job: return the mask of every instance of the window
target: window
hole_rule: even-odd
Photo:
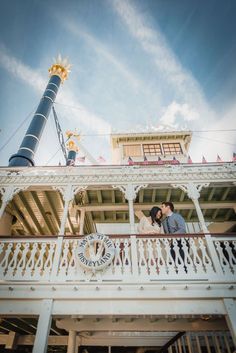
[[[141,145],[124,145],[123,148],[123,153],[124,157],[137,157],[142,155],[141,152]]]
[[[164,155],[169,155],[182,154],[182,150],[180,144],[181,143],[164,143],[162,144],[163,148]]]
[[[150,155],[148,156],[155,155],[161,155],[162,153],[161,149],[161,145],[159,144],[144,144],[143,147],[143,151],[144,155]]]

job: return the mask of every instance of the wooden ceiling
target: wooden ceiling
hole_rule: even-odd
[[[23,191],[19,192],[8,205],[6,211],[13,216],[12,223],[12,235],[56,235],[59,233],[60,221],[62,217],[64,202],[60,192],[47,188],[42,188]],[[70,207],[68,217],[66,229],[66,234],[79,235],[78,213],[84,208],[85,214],[84,235],[96,231],[96,223],[129,223],[128,203],[121,191],[107,186],[94,186],[76,194]],[[174,189],[167,185],[163,186],[151,185],[139,191],[134,202],[134,208],[142,210],[146,215],[153,205],[159,205],[164,201],[171,201],[175,204],[176,211],[180,212],[187,222],[198,222],[197,215],[193,203],[184,192],[179,189]],[[235,205],[236,186],[230,185],[219,185],[215,184],[203,189],[199,201],[206,221],[211,222],[222,222],[231,221],[236,223],[236,217],[234,209]]]

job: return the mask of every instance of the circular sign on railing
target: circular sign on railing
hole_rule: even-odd
[[[98,233],[94,233],[85,237],[79,242],[78,247],[78,260],[83,267],[87,269],[95,271],[98,270],[102,270],[109,265],[112,261],[114,257],[115,252],[115,248],[113,242],[109,238],[109,237],[103,234]]]

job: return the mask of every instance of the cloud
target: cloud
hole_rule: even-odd
[[[214,115],[205,99],[205,98],[200,86],[191,73],[184,69],[179,61],[169,46],[161,32],[155,28],[155,30],[148,24],[148,20],[144,15],[140,13],[132,2],[127,0],[113,0],[111,3],[116,12],[128,29],[131,35],[138,41],[145,52],[149,54],[154,64],[158,70],[158,75],[163,77],[166,83],[171,86],[176,96],[182,103],[186,103],[194,109],[197,109],[199,113],[207,112],[208,116],[214,117]]]
[[[198,113],[194,110],[190,108],[190,107],[187,103],[181,104],[180,104],[175,101],[173,101],[165,110],[163,115],[161,116],[160,121],[161,123],[173,126],[173,127],[178,126],[179,121],[185,121],[189,122],[190,121],[197,120],[199,117]],[[178,119],[178,124],[177,122]]]
[[[77,38],[81,38],[90,46],[95,50],[97,54],[102,56],[106,60],[112,64],[127,81],[131,85],[136,89],[141,87],[142,83],[140,79],[135,76],[121,61],[117,59],[117,56],[114,56],[108,48],[103,43],[86,31],[78,26],[72,19],[66,18],[64,16],[62,21],[59,14],[54,14],[59,21],[62,26]]]
[[[81,124],[85,127],[98,133],[109,133],[111,130],[110,124],[108,124],[105,120],[89,111],[83,105],[79,103],[74,93],[65,87],[62,88],[64,89],[59,91],[57,98],[62,104],[68,105],[68,107],[74,107],[74,109],[70,109],[70,113],[66,115],[67,118],[77,124]],[[35,89],[36,91],[41,92],[45,89],[47,81],[44,79],[38,71],[34,70],[20,61],[14,57],[8,54],[6,49],[2,46],[0,46],[0,64],[3,68],[9,72],[15,77],[23,81]]]
[[[0,65],[14,76],[20,79],[38,91],[42,91],[45,87],[46,82],[44,78],[36,71],[25,65],[14,57],[8,54],[6,49],[5,49],[3,45],[0,45]]]

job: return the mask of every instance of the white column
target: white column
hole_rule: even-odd
[[[188,197],[193,201],[201,227],[203,233],[209,233],[209,231],[206,225],[202,211],[198,199],[199,201],[200,196],[200,192],[203,187],[206,187],[210,184],[205,183],[199,184],[201,183],[196,184],[192,183],[188,183],[186,184],[173,184],[172,186],[176,188],[180,188],[182,190],[187,193]]]
[[[38,322],[36,335],[35,338],[34,345],[32,353],[46,353],[47,351],[48,336],[50,331],[51,325],[52,316],[51,315],[52,311],[53,301],[52,299],[43,299],[42,302],[41,309]]]
[[[68,340],[67,353],[76,353],[76,338],[77,332],[72,330],[70,330],[69,333]]]
[[[69,203],[70,203],[74,196],[74,195],[72,192],[72,185],[67,185],[63,194],[63,198],[65,202],[64,206],[63,213],[61,221],[61,227],[60,225],[59,235],[64,235],[65,231],[66,224],[68,212],[69,207]]]
[[[135,235],[133,235],[130,237],[131,241],[131,253],[132,271],[132,277],[135,281],[137,279],[138,275],[138,254],[137,243],[137,239]]]
[[[135,234],[135,226],[134,211],[134,207],[133,200],[135,199],[136,195],[135,188],[133,184],[129,183],[129,184],[125,186],[124,193],[125,197],[128,201],[129,211],[130,232],[131,234]]]
[[[126,199],[127,200],[128,200],[129,211],[130,231],[131,234],[135,234],[135,227],[134,208],[134,204],[133,202],[136,197],[137,194],[140,189],[143,188],[147,187],[147,184],[143,185],[134,185],[131,183],[130,183],[126,185],[120,185],[114,186],[116,185],[111,186],[114,188],[117,188],[123,192]]]
[[[202,231],[205,233],[209,233],[209,231],[206,225],[202,211],[199,204],[198,198],[192,198],[192,200],[194,204],[198,217],[201,227]]]
[[[57,240],[56,246],[55,253],[53,260],[52,269],[50,279],[50,281],[55,281],[57,276],[60,264],[60,261],[63,249],[63,237],[61,236],[59,236]]]
[[[227,314],[226,316],[226,320],[231,333],[232,338],[234,342],[235,348],[236,346],[236,301],[230,298],[225,298],[223,300]]]
[[[86,210],[82,209],[80,211],[80,215],[79,230],[79,235],[84,235],[84,225],[85,215],[85,211]]]
[[[129,216],[130,226],[130,230],[131,234],[135,234],[135,227],[134,214],[133,199],[128,199],[129,209]]]

